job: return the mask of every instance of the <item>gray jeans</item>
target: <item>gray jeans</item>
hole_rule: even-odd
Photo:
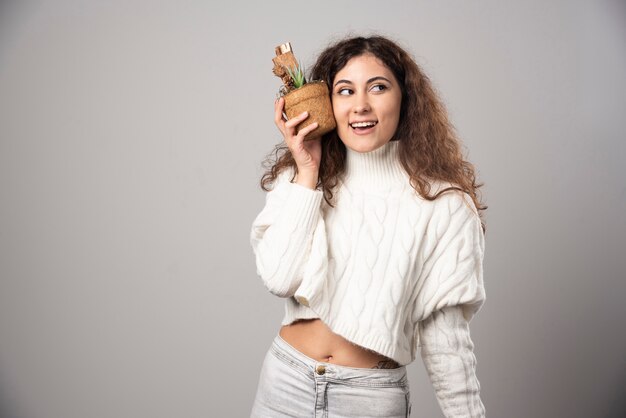
[[[277,335],[266,355],[261,369],[257,390],[250,418],[307,417],[318,418],[361,417],[379,417],[392,418],[409,417],[411,408],[409,384],[405,365],[395,369],[375,369],[347,367],[315,360],[303,354]]]

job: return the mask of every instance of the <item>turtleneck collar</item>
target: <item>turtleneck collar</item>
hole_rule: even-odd
[[[389,141],[384,145],[372,151],[361,153],[346,147],[346,161],[344,177],[344,183],[350,187],[367,188],[390,188],[405,185],[408,181],[408,175],[402,166],[398,157],[399,141]]]

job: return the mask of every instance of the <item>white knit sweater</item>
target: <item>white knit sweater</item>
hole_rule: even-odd
[[[473,200],[466,194],[455,191],[446,192],[434,201],[425,200],[410,186],[409,178],[397,157],[399,142],[393,141],[371,152],[360,153],[347,149],[346,171],[338,186],[333,208],[326,203],[321,190],[314,190],[290,182],[294,170],[286,170],[280,174],[272,190],[266,194],[266,205],[253,222],[250,239],[256,258],[257,272],[269,292],[286,299],[283,326],[301,318],[319,318],[335,333],[358,345],[385,355],[404,366],[415,359],[418,348],[445,417],[484,417],[484,407],[479,397],[480,386],[475,373],[476,362],[468,324],[485,301],[483,277],[484,236]],[[450,184],[437,183],[434,190]]]

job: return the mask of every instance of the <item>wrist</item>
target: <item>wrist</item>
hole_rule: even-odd
[[[318,176],[316,175],[307,174],[303,173],[298,173],[296,176],[295,183],[296,183],[302,186],[315,190],[317,185]]]

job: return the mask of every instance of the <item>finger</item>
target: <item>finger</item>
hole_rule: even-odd
[[[275,123],[279,128],[282,131],[281,127],[284,125],[283,112],[283,104],[284,100],[281,96],[275,103],[275,110],[274,119]]]
[[[294,127],[303,121],[308,117],[308,112],[306,111],[295,117],[293,118],[288,120],[285,124],[286,127],[290,129]]]
[[[311,132],[318,128],[319,124],[316,122],[314,122],[299,130],[298,135],[299,136],[300,136],[303,138]]]

